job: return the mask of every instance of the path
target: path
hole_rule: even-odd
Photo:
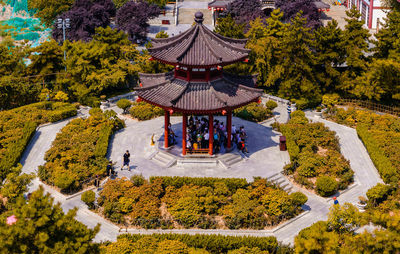
[[[354,129],[315,117],[312,113],[307,113],[307,117],[313,121],[323,122],[328,127],[336,132],[339,138],[342,153],[350,162],[351,166],[355,173],[355,181],[357,185],[338,197],[341,204],[346,202],[355,203],[360,195],[364,195],[369,188],[382,181],[367,152]],[[165,169],[160,168],[145,159],[145,155],[151,153],[152,149],[149,145],[143,146],[134,144],[132,139],[143,144],[151,142],[148,136],[154,132],[162,130],[163,124],[162,118],[158,118],[150,125],[146,122],[127,121],[127,128],[121,131],[115,135],[110,152],[111,158],[117,160],[121,159],[121,150],[132,148],[134,164],[143,165],[132,170],[149,176],[158,171],[160,175],[169,172]],[[181,230],[174,230],[170,232],[193,234],[197,233],[206,234],[218,233],[224,235],[243,235],[260,236],[275,235],[280,242],[293,244],[294,238],[300,230],[320,220],[326,220],[332,201],[304,192],[310,198],[303,208],[309,212],[285,226],[273,231],[261,230],[219,230],[215,231],[185,229]],[[46,191],[54,197],[56,202],[60,202],[65,212],[74,207],[78,207],[76,219],[80,221],[92,229],[98,223],[102,224],[100,231],[96,236],[95,241],[115,240],[120,233],[119,228],[100,216],[88,210],[85,204],[81,201],[79,196],[69,199],[48,186],[44,186]],[[25,152],[21,161],[23,165],[23,172],[35,172],[38,166],[44,163],[44,154],[50,147],[57,133],[70,120],[66,120],[42,127],[37,132]],[[246,164],[233,168],[230,175],[236,177],[232,172],[243,173],[243,168],[258,167],[262,170],[262,165],[267,168],[269,162],[260,156],[252,165],[242,167]],[[277,121],[284,123],[287,119],[286,105],[280,104],[276,111]],[[143,230],[130,229],[128,233],[166,233],[170,231],[156,230]],[[35,179],[30,189],[32,191],[40,184],[39,180]],[[123,171],[121,175],[130,176],[134,172]],[[143,158],[134,157],[138,154],[142,154]],[[179,118],[173,118],[175,122],[180,122]],[[262,128],[268,128],[269,122]],[[144,130],[147,135],[142,135]]]

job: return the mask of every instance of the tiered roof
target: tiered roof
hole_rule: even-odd
[[[246,39],[234,39],[225,37],[211,31],[207,27],[203,25],[203,13],[197,12],[195,16],[196,24],[182,34],[169,38],[164,38],[152,39],[152,43],[153,47],[148,50],[154,59],[173,65],[187,66],[206,67],[222,65],[226,65],[246,59],[250,50],[245,49]]]

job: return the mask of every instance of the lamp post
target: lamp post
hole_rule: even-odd
[[[62,27],[63,31],[63,44],[65,40],[66,35],[65,37],[65,30],[70,28],[70,20],[69,18],[65,18],[65,19],[60,18],[58,19],[57,20],[58,28],[61,29]],[[64,62],[66,59],[66,52],[64,48]],[[65,65],[65,69],[66,71],[66,67]]]

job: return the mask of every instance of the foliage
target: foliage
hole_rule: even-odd
[[[329,229],[334,231],[338,233],[347,233],[352,232],[360,226],[361,222],[361,215],[356,207],[349,203],[345,203],[344,205],[335,205],[331,206],[328,216],[328,225]]]
[[[270,109],[261,104],[259,104],[255,102],[254,102],[247,105],[234,110],[233,113],[236,116],[248,121],[259,122],[263,121],[271,117],[272,113]]]
[[[327,94],[323,95],[322,100],[322,104],[323,104],[329,107],[332,107],[339,103],[340,96],[339,95],[334,93],[335,94]]]
[[[244,30],[244,28],[245,24],[237,24],[230,14],[229,13],[226,17],[218,18],[217,21],[214,31],[215,32],[226,37],[241,39],[245,38],[243,30]]]
[[[65,34],[67,40],[72,41],[82,40],[83,41],[90,41],[92,37],[96,32],[96,28],[102,27],[105,28],[110,25],[110,17],[114,16],[116,11],[113,2],[110,0],[76,0],[75,2],[69,10],[56,17],[56,19],[63,19],[70,18],[70,27]],[[58,27],[57,22],[53,26],[52,35],[55,40],[59,42],[63,42],[63,29]]]
[[[324,196],[333,194],[337,189],[345,189],[353,180],[354,173],[351,169],[349,163],[340,153],[339,143],[334,131],[331,131],[321,123],[309,123],[303,111],[295,111],[291,114],[291,118],[288,123],[279,125],[279,129],[286,138],[288,151],[291,159],[291,164],[284,171],[294,175],[294,180],[308,188],[316,188],[319,194]],[[311,181],[317,177],[317,186]],[[320,182],[320,186],[318,188],[318,182]],[[327,180],[328,178],[334,181]]]
[[[338,184],[335,179],[329,176],[321,176],[317,178],[316,183],[316,190],[320,196],[327,197],[332,195],[336,193],[338,186]]]
[[[84,192],[81,197],[81,200],[90,208],[94,207],[95,197],[95,192],[91,190]]]
[[[121,99],[117,102],[117,106],[123,110],[123,114],[126,114],[129,108],[132,104],[132,102],[127,99]]]
[[[257,0],[235,0],[230,3],[227,7],[226,13],[230,15],[235,21],[238,24],[247,24],[251,21],[256,19],[257,18],[263,18],[264,14],[261,8],[261,2]]]
[[[265,105],[268,109],[272,111],[274,109],[279,105],[274,101],[272,100],[268,100]]]
[[[129,40],[130,40],[134,43],[142,44],[146,41],[147,28],[149,27],[148,20],[158,16],[160,12],[160,10],[158,6],[154,4],[150,4],[142,0],[137,2],[135,1],[129,1],[120,8],[117,12],[116,19],[116,23],[119,29],[126,32],[129,36]]]
[[[51,1],[45,0],[29,0],[27,1],[29,10],[35,10],[35,17],[39,18],[46,26],[51,26],[53,23],[56,17],[57,16],[69,10],[73,4],[75,0],[49,0]]]
[[[318,10],[315,5],[313,1],[309,0],[277,0],[275,3],[276,8],[279,8],[284,14],[284,22],[291,22],[300,11],[303,18],[306,18],[308,27],[315,29],[321,26],[320,15]]]
[[[135,175],[137,174],[133,175],[130,179],[130,180],[133,184],[133,185],[138,187],[144,184],[146,180],[145,179],[141,174],[139,175]]]
[[[380,59],[395,58],[400,55],[400,10],[393,10],[388,13],[382,28],[375,34],[377,41],[372,41],[375,45],[374,52],[375,52],[374,57]]]
[[[328,231],[328,226],[327,222],[323,221],[318,221],[308,228],[302,229],[299,233],[295,238],[295,253],[337,253],[339,249],[339,236],[336,232]]]
[[[241,247],[256,248],[256,247],[263,251],[267,251],[270,253],[274,253],[280,246],[275,237],[262,237],[240,236],[207,235],[199,234],[194,235],[184,234],[152,234],[151,237],[157,239],[149,242],[156,242],[166,240],[174,240],[179,241],[185,244],[189,247],[194,248],[205,249],[211,253],[226,253],[231,250],[240,249]],[[124,239],[126,239],[132,242],[136,242],[141,239],[148,238],[148,235],[136,234],[132,234],[130,235],[127,234],[118,236],[118,242]]]
[[[54,102],[42,102],[38,103],[32,104],[6,111],[1,111],[0,116],[0,181],[4,180],[9,171],[19,160],[22,154],[35,132],[38,125],[49,122],[53,122],[73,116],[77,114],[76,108],[72,105],[67,103]]]
[[[293,192],[295,193],[291,193],[289,196],[293,201],[294,204],[298,206],[300,206],[304,204],[308,201],[308,197],[304,194],[300,192]]]
[[[20,197],[25,193],[28,191],[28,185],[34,178],[35,177],[33,173],[31,174],[21,174],[22,170],[22,165],[19,164],[19,165],[11,169],[5,180],[1,185],[0,193],[2,197],[7,199],[7,203],[14,203],[16,202],[18,197]]]
[[[159,32],[158,32],[155,37],[156,38],[169,38],[169,37],[168,33],[163,30]]]
[[[81,41],[77,41],[72,43],[66,42],[64,46],[66,48],[68,57],[66,61],[66,66],[69,75],[65,76],[59,77],[58,83],[68,91],[71,98],[87,104],[92,97],[119,89],[125,88],[134,83],[137,77],[138,66],[130,64],[130,60],[135,58],[138,52],[128,39],[124,33],[108,28],[97,28],[93,40],[87,43]]]
[[[285,192],[269,183],[264,179],[257,179],[252,183],[248,183],[243,179],[171,177],[152,177],[149,182],[145,181],[138,184],[124,179],[109,180],[100,194],[99,203],[102,213],[114,222],[134,225],[146,228],[172,228],[177,224],[187,228],[202,228],[206,229],[226,226],[230,228],[263,228],[268,225],[275,225],[300,213],[302,204],[307,201],[306,197],[296,194],[290,196]]]
[[[388,196],[389,196],[391,191],[391,187],[388,185],[386,185],[379,183],[378,184],[368,190],[366,194],[368,198],[369,201],[372,202],[373,205],[377,205],[386,200]]]
[[[43,187],[39,187],[39,190],[33,192],[27,203],[23,198],[19,198],[13,209],[6,212],[0,215],[0,249],[7,253],[71,253],[75,252],[80,253],[91,253],[98,252],[98,245],[92,242],[99,229],[99,224],[93,229],[89,229],[84,225],[74,219],[77,209],[72,209],[65,215],[60,204],[53,204],[53,198],[48,194],[44,195]],[[18,221],[13,225],[6,225],[6,218],[11,215],[15,215]]]
[[[132,117],[136,118],[140,120],[149,120],[156,117],[164,115],[164,110],[158,107],[157,107],[145,102],[134,102],[131,107],[129,111]]]
[[[115,112],[106,111],[105,113],[97,112],[91,112],[92,114],[89,118],[85,119],[78,118],[73,120],[62,129],[57,135],[50,149],[46,152],[45,157],[46,162],[44,166],[39,166],[39,176],[41,180],[49,184],[57,186],[64,192],[73,192],[82,188],[84,183],[90,180],[95,175],[106,176],[106,166],[108,162],[105,157],[107,152],[109,138],[113,132],[123,127],[123,122],[117,118]]]

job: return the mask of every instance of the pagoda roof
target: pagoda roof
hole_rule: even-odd
[[[197,12],[195,15],[195,24],[188,30],[176,36],[168,38],[155,38],[151,40],[153,47],[148,49],[151,56],[155,59],[168,64],[175,65],[198,67],[210,67],[220,65],[227,65],[246,59],[250,51],[249,49],[245,49],[247,39],[234,39],[223,36],[213,32],[203,25],[203,13]]]
[[[227,6],[234,0],[214,0],[209,3],[208,2],[208,7],[221,8],[227,8]]]
[[[180,79],[174,77],[173,72],[159,74],[139,74],[141,83],[141,87],[136,89],[139,98],[154,105],[175,110],[179,112],[190,112],[194,113],[209,112],[218,112],[224,109],[233,109],[247,104],[251,102],[257,101],[262,94],[262,89],[255,89],[256,76],[240,76],[224,73],[221,77],[211,81],[187,81]]]

